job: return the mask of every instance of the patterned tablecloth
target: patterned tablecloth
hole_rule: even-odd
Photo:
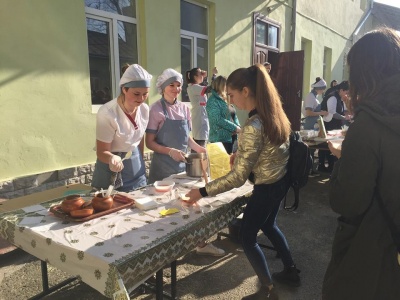
[[[227,226],[230,221],[241,213],[246,200],[243,196],[252,190],[252,185],[247,183],[241,187],[216,196],[200,199],[199,206],[185,207],[177,197],[177,193],[188,191],[192,187],[200,187],[205,185],[196,178],[187,177],[183,173],[169,177],[176,183],[173,192],[157,193],[153,187],[131,192],[132,198],[150,197],[158,203],[157,208],[143,212],[136,208],[129,208],[82,223],[64,221],[49,212],[49,207],[61,203],[63,198],[47,201],[40,204],[5,213],[0,214],[0,235],[25,251],[78,278],[106,296],[115,299],[129,299],[129,293],[157,271],[195,248],[200,241],[210,237]],[[162,209],[178,207],[179,213],[161,217],[159,213]]]

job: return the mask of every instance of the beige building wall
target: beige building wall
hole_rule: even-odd
[[[0,110],[1,114],[0,123],[0,181],[21,176],[45,172],[69,166],[81,165],[96,160],[93,148],[95,140],[95,117],[91,111],[89,73],[87,51],[85,12],[83,1],[78,0],[66,1],[56,1],[50,0],[30,1],[18,0],[12,1],[0,0]]]
[[[16,0],[0,0],[0,39],[2,43],[0,50],[0,141],[2,150],[0,154],[0,195],[3,184],[16,178],[79,166],[93,164],[96,158],[93,149],[95,142],[95,124],[96,114],[92,113],[84,0],[63,1],[45,0],[36,1]],[[281,1],[241,0],[197,0],[209,9],[209,73],[213,66],[217,66],[221,74],[226,76],[236,68],[249,66],[252,62],[253,28],[253,13],[258,12],[281,24],[280,51],[290,51],[292,47],[292,16],[294,0]],[[304,41],[309,41],[304,80],[304,93],[308,93],[310,82],[323,73],[323,54],[326,47],[332,49],[332,78],[343,79],[343,66],[345,54],[351,44],[354,30],[365,12],[360,7],[360,0],[313,1],[299,0],[297,4],[295,50],[300,50]],[[154,77],[148,104],[160,99],[155,87],[156,78],[164,69],[170,67],[180,71],[180,0],[137,0],[139,61]],[[372,26],[372,21],[366,21],[365,27]],[[241,113],[243,121],[246,113]]]

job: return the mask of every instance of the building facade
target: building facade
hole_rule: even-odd
[[[213,0],[73,0],[65,1],[43,0],[35,1],[13,0],[0,0],[0,107],[1,111],[0,126],[0,198],[12,198],[69,183],[90,183],[95,159],[95,125],[96,113],[100,105],[119,95],[118,81],[121,75],[120,69],[126,63],[138,63],[154,75],[149,104],[159,99],[155,86],[155,79],[165,68],[173,68],[183,73],[188,69],[196,66],[209,71],[216,65],[221,75],[229,75],[234,69],[269,60],[273,61],[273,74],[279,77],[289,73],[296,73],[296,79],[284,79],[297,82],[291,95],[286,83],[280,86],[283,102],[292,97],[288,105],[301,105],[302,96],[309,92],[310,85],[317,76],[340,81],[346,77],[345,62],[346,54],[356,38],[379,23],[371,13],[371,0],[296,0]],[[302,56],[292,58],[293,63],[279,54],[299,52]],[[243,123],[246,113],[239,112]],[[186,101],[185,90],[181,100]],[[148,151],[145,158],[150,159]]]

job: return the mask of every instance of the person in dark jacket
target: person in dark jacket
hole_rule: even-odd
[[[332,92],[324,97],[321,103],[321,111],[326,111],[329,113],[323,116],[325,129],[328,131],[333,130],[340,129],[346,120],[349,120],[349,116],[345,113],[347,109],[345,104],[348,100],[349,85],[348,81],[343,81],[337,86],[336,90]],[[329,150],[322,150],[322,149],[318,151],[318,157],[319,163],[318,170],[322,172],[332,172],[336,158],[332,156]],[[325,160],[329,161],[328,162],[328,167],[325,166]]]
[[[369,300],[383,299],[388,300],[400,300],[400,268],[398,259],[399,255],[388,224],[389,219],[393,221],[397,234],[400,233],[400,198],[398,189],[400,174],[400,161],[398,157],[400,145],[400,36],[393,29],[383,28],[368,33],[355,43],[348,55],[351,108],[355,115],[354,121],[350,126],[340,150],[329,144],[331,150],[339,159],[334,168],[331,179],[329,196],[332,209],[340,215],[332,247],[332,256],[324,278],[322,293],[322,300],[352,300],[356,299]],[[378,201],[378,193],[387,213],[386,217]]]

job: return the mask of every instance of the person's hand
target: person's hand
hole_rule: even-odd
[[[214,67],[212,70],[212,72],[214,75],[218,74],[218,70],[217,67]]]
[[[180,162],[184,162],[186,160],[184,156],[185,156],[185,154],[184,152],[174,148],[171,148],[168,154],[174,161]]]
[[[329,151],[330,149],[331,153],[339,159],[341,156],[341,145],[339,144],[334,143],[336,144],[334,144],[330,141],[326,142],[328,143]]]
[[[190,198],[191,199],[186,202],[189,202],[191,204],[193,204],[202,198],[201,194],[200,193],[199,189],[193,189],[189,191],[185,196]]]
[[[238,126],[236,129],[235,133],[238,134],[242,132],[240,131],[242,131],[240,127]]]
[[[199,146],[195,151],[198,153],[206,153],[206,148]]]
[[[109,161],[109,167],[111,171],[116,172],[120,172],[124,167],[121,157],[120,157],[116,155],[112,155]]]
[[[321,111],[320,110],[319,115],[324,116],[328,115],[329,114],[328,111]]]
[[[234,153],[230,156],[230,164],[231,170],[232,170],[236,156],[236,152]]]

